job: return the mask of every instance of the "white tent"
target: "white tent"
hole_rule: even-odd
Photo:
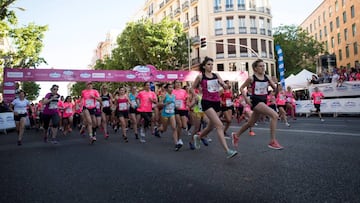
[[[297,74],[293,76],[291,75],[285,79],[285,83],[286,87],[289,86],[293,89],[306,89],[308,86],[308,80],[311,80],[312,76],[312,75],[316,75],[316,74],[309,71],[305,69],[302,70],[302,71]]]

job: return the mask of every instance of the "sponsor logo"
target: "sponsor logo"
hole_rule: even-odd
[[[105,73],[92,73],[92,78],[105,78]]]
[[[341,107],[341,103],[338,101],[333,101],[333,103],[332,101],[330,105],[331,107],[332,108],[336,108]]]
[[[25,73],[29,76],[31,75],[31,72],[29,72]]]
[[[7,116],[6,119],[7,122],[13,122],[14,120],[13,116]]]
[[[15,90],[5,90],[4,88],[3,93],[6,94],[15,94]]]
[[[165,75],[161,74],[157,75],[156,74],[156,78],[160,79],[164,79],[165,77]]]
[[[126,75],[126,78],[129,79],[135,79],[136,77],[136,75],[130,74]]]
[[[323,92],[333,92],[334,90],[334,88],[330,86],[326,86],[323,88]]]
[[[49,77],[54,78],[60,78],[61,76],[61,74],[56,72],[52,73],[51,74],[50,72]]]
[[[347,91],[348,87],[346,86],[340,86],[336,88],[338,89],[336,90],[341,91]]]
[[[10,78],[23,78],[23,73],[21,72],[7,72],[7,77]]]
[[[353,84],[351,88],[353,90],[360,90],[360,84]]]
[[[145,73],[150,72],[150,68],[146,66],[137,66],[133,68],[133,70],[138,72]]]
[[[15,85],[15,83],[13,82],[6,82],[5,81],[4,86],[9,87],[11,87]]]
[[[67,70],[62,73],[67,76],[71,76],[74,75],[74,72],[69,70]]]
[[[167,74],[167,79],[178,79],[178,75],[176,74]]]
[[[4,124],[4,120],[1,116],[0,119],[0,124]]]
[[[91,74],[87,73],[81,73],[80,76],[82,78],[90,78],[91,76]]]
[[[349,101],[347,102],[346,102],[344,106],[349,108],[356,107],[356,102],[353,102]]]

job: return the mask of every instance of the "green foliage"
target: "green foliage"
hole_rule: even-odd
[[[307,69],[313,72],[317,71],[316,70],[316,61],[319,54],[324,52],[324,48],[323,44],[317,41],[301,28],[293,25],[290,26],[286,25],[275,28],[274,37],[274,43],[275,45],[279,44],[281,47],[284,55],[285,75],[286,77],[291,74],[295,74],[303,69]]]
[[[23,82],[22,84],[22,88],[26,93],[27,94],[26,96],[28,100],[32,101],[36,100],[39,95],[40,89],[41,89],[39,84],[36,83],[32,81],[28,81],[30,82]]]

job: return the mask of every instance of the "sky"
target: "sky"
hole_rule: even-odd
[[[125,0],[52,0],[17,0],[13,6],[19,21],[19,25],[26,25],[31,22],[33,22],[38,25],[48,25],[49,29],[45,34],[43,52],[39,55],[45,58],[49,65],[42,65],[38,68],[77,69],[86,69],[90,63],[98,43],[105,40],[106,33],[113,29],[124,29],[126,24],[137,11],[145,4],[146,0],[133,0],[129,1]],[[285,0],[269,0],[272,8],[273,22],[273,28],[282,25],[300,25],[311,12],[319,6],[323,0],[301,0],[301,9],[299,1]],[[43,97],[49,90],[52,83],[46,82],[40,82],[42,89],[39,97]],[[60,88],[60,94],[66,95],[65,88]],[[20,7],[25,9],[24,12],[14,7]]]

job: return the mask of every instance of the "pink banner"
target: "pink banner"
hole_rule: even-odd
[[[14,69],[4,68],[4,101],[10,101],[14,98],[15,90],[15,86],[14,82],[19,81],[33,81],[37,82],[46,81],[77,82],[97,81],[98,82],[151,82],[170,82],[175,80],[186,81],[194,81],[197,75],[201,73],[197,71],[158,71],[153,65],[148,65],[144,66],[137,66],[132,69],[134,70],[81,70],[59,69]],[[240,82],[244,82],[248,76],[247,72],[218,72],[224,81],[225,80]]]

